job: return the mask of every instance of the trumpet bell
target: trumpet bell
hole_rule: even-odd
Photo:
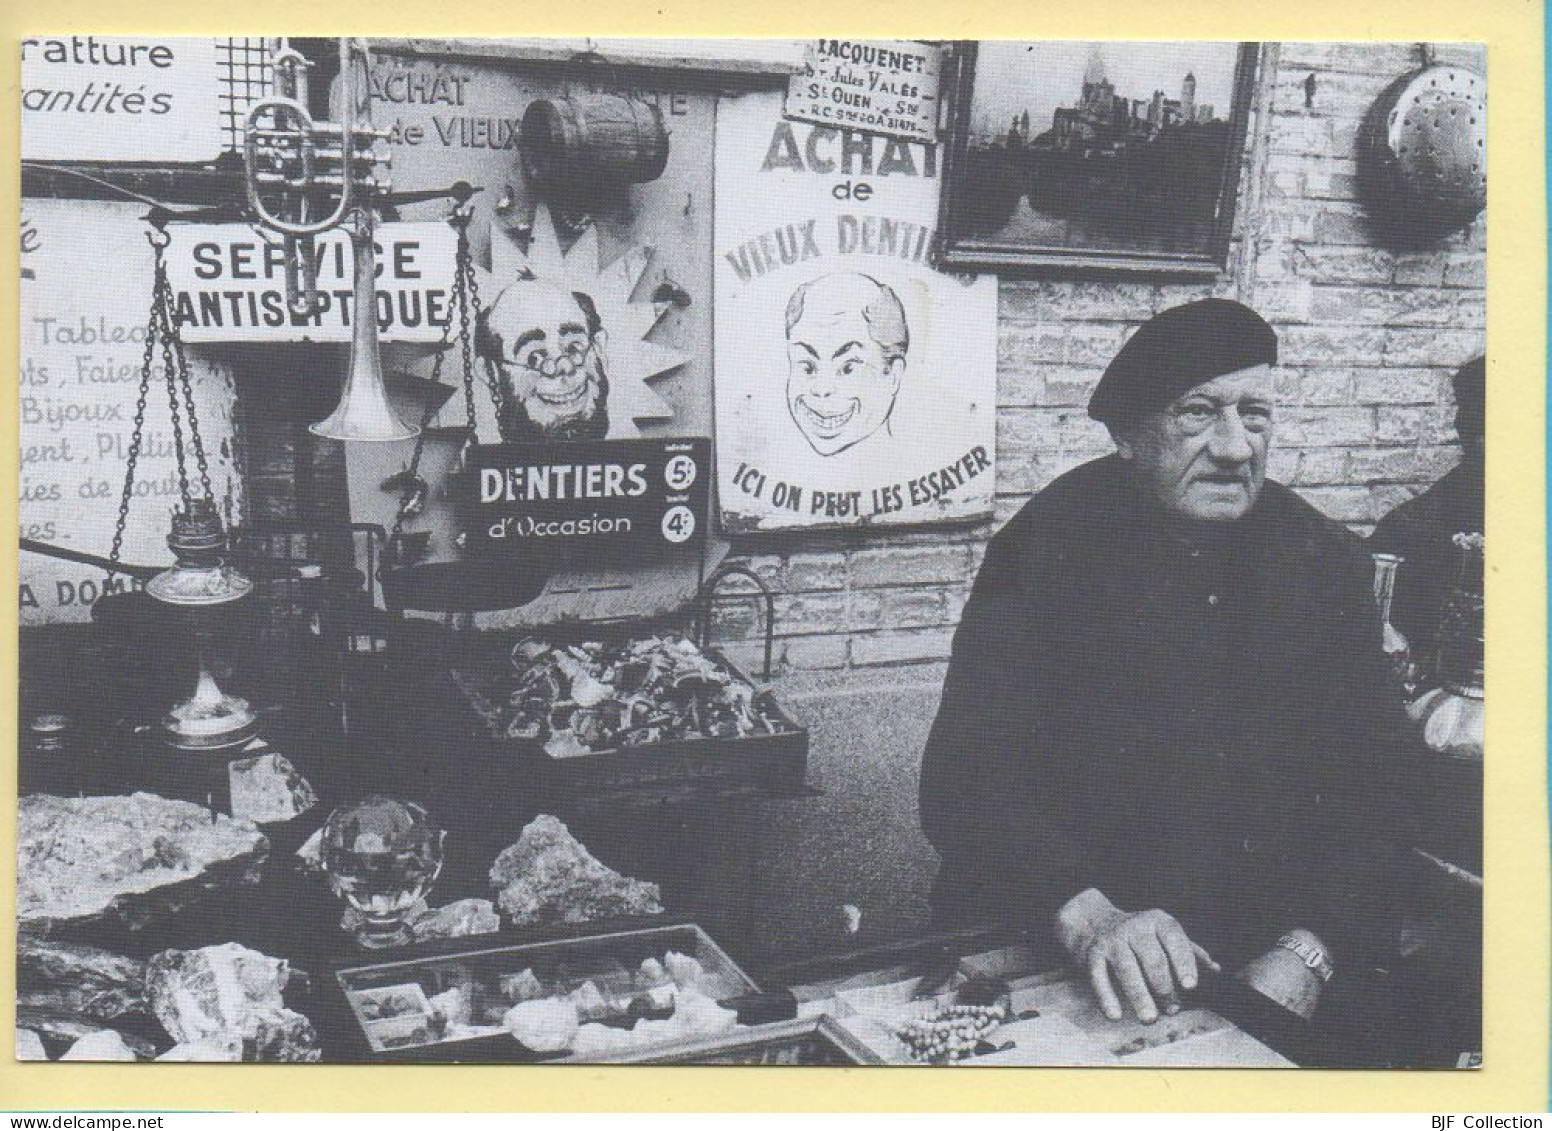
[[[390,403],[381,378],[352,377],[347,383],[336,410],[326,419],[309,426],[309,430],[318,437],[349,442],[390,442],[412,439],[419,434],[419,428],[404,421]]]

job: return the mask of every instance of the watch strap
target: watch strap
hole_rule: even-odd
[[[1318,976],[1322,982],[1328,982],[1334,974],[1334,970],[1323,947],[1309,942],[1291,934],[1286,934],[1277,939],[1277,946],[1290,951],[1296,955],[1304,962],[1305,966]]]

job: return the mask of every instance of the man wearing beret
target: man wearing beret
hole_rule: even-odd
[[[920,800],[923,827],[942,858],[932,900],[941,919],[1012,923],[1082,971],[1107,1016],[1151,1022],[1180,1008],[1181,995],[1221,971],[1317,1026],[1341,1014],[1343,1036],[1332,1060],[1362,1062],[1346,1001],[1392,949],[1387,827],[1400,707],[1389,697],[1369,560],[1358,540],[1265,474],[1275,423],[1276,336],[1266,321],[1240,303],[1215,298],[1167,310],[1139,328],[1108,367],[1091,399],[1089,413],[1108,427],[1117,451],[1058,477],[992,538],[956,635],[941,704],[924,756]]]

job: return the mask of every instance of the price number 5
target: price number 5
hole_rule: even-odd
[[[665,465],[664,476],[667,487],[672,492],[678,493],[688,490],[697,478],[698,468],[694,459],[686,454],[679,454],[672,457]]]

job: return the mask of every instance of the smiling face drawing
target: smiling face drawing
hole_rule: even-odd
[[[506,405],[501,431],[505,439],[594,439],[608,435],[608,383],[603,360],[604,334],[596,309],[589,296],[533,280],[521,280],[504,290],[481,321],[477,343],[480,355],[497,368]]]
[[[839,273],[820,277],[803,284],[791,295],[786,312],[788,372],[786,395],[791,417],[817,455],[828,457],[848,449],[887,426],[906,369],[909,334],[904,308],[893,290],[869,276],[856,273]]]

